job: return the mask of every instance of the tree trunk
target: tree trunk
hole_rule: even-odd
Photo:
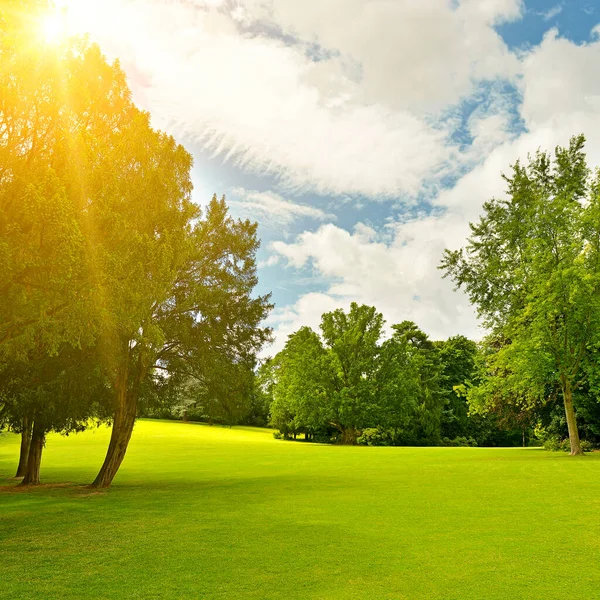
[[[42,453],[45,441],[45,429],[36,421],[34,421],[28,456],[27,465],[24,475],[24,478],[20,485],[38,485],[40,482],[40,470]]]
[[[32,432],[31,422],[27,417],[23,417],[23,427],[21,435],[20,456],[16,474],[15,477],[24,477],[26,473]]]
[[[522,432],[522,446],[525,447],[526,445],[525,429],[523,429]]]
[[[137,409],[137,395],[134,390],[128,393],[127,369],[119,374],[115,383],[115,412],[109,445],[104,462],[96,478],[91,486],[97,488],[105,488],[109,487],[123,460],[131,437],[135,421]]]
[[[583,451],[581,449],[578,430],[575,413],[573,405],[571,383],[566,377],[561,377],[562,390],[567,423],[571,450],[570,454],[573,456],[576,455],[583,455]]]
[[[352,427],[342,430],[342,436],[341,443],[344,445],[356,445],[358,435],[358,431]]]

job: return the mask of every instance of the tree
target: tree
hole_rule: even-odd
[[[30,363],[16,362],[2,372],[0,383],[2,398],[0,405],[0,420],[22,435],[21,451],[17,477],[23,477],[23,485],[32,485],[40,483],[40,465],[47,432],[52,431],[67,435],[87,428],[91,417],[102,417],[109,398],[109,388],[102,374],[93,347],[84,351],[65,346],[57,355],[51,357],[41,352]]]
[[[152,189],[154,209],[146,226],[150,230],[142,238],[139,254],[128,251],[117,272],[113,271],[110,276],[118,281],[126,273],[134,277],[134,286],[113,299],[117,325],[113,350],[114,417],[110,443],[104,463],[93,483],[93,487],[106,487],[110,485],[124,457],[132,433],[142,386],[147,377],[151,377],[158,371],[191,377],[199,381],[211,398],[224,389],[232,370],[250,372],[254,365],[256,353],[270,337],[270,329],[259,325],[270,309],[269,296],[253,298],[251,293],[257,282],[255,255],[259,243],[256,237],[256,225],[247,221],[235,221],[228,215],[225,200],[212,199],[203,217],[189,205],[189,161],[183,160],[179,165],[180,173],[170,171],[178,162],[171,152],[179,153],[181,160],[188,156],[169,139],[166,156],[158,163],[168,171],[165,175],[152,173],[150,179],[159,184],[159,190]],[[139,238],[136,230],[123,232],[123,250]]]
[[[584,135],[573,137],[568,148],[556,148],[554,159],[540,151],[524,166],[517,162],[512,168],[512,174],[504,177],[508,185],[507,198],[490,200],[484,204],[484,214],[478,223],[471,226],[471,236],[465,249],[445,252],[441,267],[458,285],[466,290],[484,322],[494,336],[505,341],[493,359],[497,369],[509,370],[521,392],[518,397],[543,399],[549,386],[557,385],[561,392],[569,434],[572,455],[582,454],[572,396],[586,378],[585,366],[596,363],[591,358],[600,341],[600,174],[591,181],[584,151]]]
[[[397,407],[393,414],[395,418],[389,419],[388,426],[397,430],[397,434],[403,443],[436,445],[440,441],[441,425],[444,405],[446,400],[446,394],[442,388],[442,365],[436,348],[428,336],[410,320],[392,326],[393,335],[384,345],[384,355],[390,358],[395,368],[387,372],[383,382],[383,389],[388,397],[387,403],[388,407]],[[390,395],[390,388],[394,391]]]
[[[111,390],[113,428],[107,456],[94,485],[109,486],[123,459],[133,429],[139,397],[149,380],[160,372],[185,374],[198,379],[206,389],[216,389],[219,380],[233,371],[246,373],[253,368],[256,351],[269,336],[269,330],[259,325],[270,307],[268,297],[251,298],[256,282],[256,224],[230,219],[225,203],[214,198],[204,215],[191,199],[191,155],[170,136],[151,128],[149,115],[135,108],[119,63],[108,64],[98,48],[82,40],[69,40],[49,50],[31,42],[31,22],[46,3],[21,0],[0,13],[0,102],[0,299],[0,370],[19,360],[27,366],[38,356],[63,356],[67,346],[80,350],[93,347],[102,376]],[[42,439],[48,413],[41,408],[43,393],[37,404],[32,439]],[[47,405],[62,414],[62,407],[48,400]]]
[[[331,423],[340,433],[342,443],[351,444],[355,443],[361,429],[371,426],[377,421],[378,405],[374,382],[377,371],[377,362],[380,351],[380,342],[384,321],[382,314],[377,312],[374,307],[352,303],[348,314],[340,309],[322,315],[321,329],[324,341],[331,352],[334,376],[334,390],[331,400]]]
[[[290,335],[283,350],[273,360],[271,368],[275,382],[272,390],[273,398],[270,415],[271,423],[287,436],[303,432],[310,436],[328,427],[331,419],[331,405],[333,393],[333,376],[331,356],[324,347],[320,337],[310,327],[302,327],[296,332]]]
[[[78,398],[62,393],[74,368],[87,359],[85,354],[108,330],[103,299],[105,293],[95,260],[98,231],[89,210],[96,193],[113,168],[112,157],[100,150],[121,136],[118,124],[134,113],[119,65],[108,65],[96,47],[76,38],[52,47],[44,46],[31,31],[48,6],[47,2],[20,0],[0,6],[0,255],[0,370],[4,395],[1,410],[16,431],[22,431],[21,459],[18,472],[28,484],[39,482],[39,464],[47,430],[69,431],[67,408],[83,424],[82,410],[89,406],[87,393]]]
[[[267,358],[260,361],[258,368],[256,369],[253,377],[249,411],[243,421],[244,424],[262,427],[268,426],[270,418],[271,406],[273,398],[272,358]]]
[[[513,372],[510,363],[505,361],[505,355],[497,351],[505,344],[503,340],[489,336],[480,343],[480,352],[476,355],[471,379],[456,387],[460,396],[467,400],[472,417],[482,416],[496,424],[499,429],[506,431],[516,430],[520,432],[522,445],[526,446],[526,431],[532,427],[538,416],[540,409],[547,398],[555,397],[557,388],[551,389],[548,385],[544,393],[538,393],[538,384],[524,384],[522,374]]]
[[[21,0],[0,6],[0,88],[2,92],[0,103],[0,306],[0,370],[5,361],[26,360],[28,351],[42,346],[49,355],[56,352],[62,343],[81,345],[93,340],[99,323],[94,319],[95,291],[87,280],[88,264],[81,224],[81,202],[69,181],[78,173],[81,133],[85,128],[85,107],[71,102],[81,84],[81,64],[93,58],[94,49],[77,42],[54,48],[45,47],[32,33],[32,24],[45,8],[47,3]]]
[[[442,435],[451,439],[460,436],[470,435],[468,413],[469,407],[464,394],[457,393],[456,388],[471,382],[475,374],[478,348],[476,343],[461,335],[449,337],[446,341],[433,342],[438,351],[442,367],[442,386],[447,391],[445,413],[442,424]]]

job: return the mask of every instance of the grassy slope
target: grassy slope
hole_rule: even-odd
[[[269,431],[239,428],[233,430],[189,424],[139,421],[128,455],[111,491],[94,495],[80,485],[10,492],[18,442],[16,436],[0,434],[0,597],[25,599],[152,598],[233,599],[471,599],[598,598],[600,586],[600,454],[579,459],[534,449],[390,448],[347,448],[274,441]],[[106,429],[67,438],[51,436],[41,467],[44,482],[89,483],[100,465],[107,442]]]

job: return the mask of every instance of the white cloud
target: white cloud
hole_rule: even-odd
[[[588,152],[592,164],[600,164],[600,32],[595,26],[589,43],[577,45],[550,31],[540,45],[519,56],[510,52],[494,28],[500,22],[518,19],[525,9],[522,0],[238,0],[80,0],[90,7],[87,26],[106,52],[121,57],[138,101],[152,113],[154,122],[254,173],[274,175],[279,183],[278,193],[238,190],[237,208],[255,211],[284,226],[303,216],[323,221],[329,218],[321,209],[291,202],[289,196],[304,190],[334,196],[350,210],[348,196],[363,195],[366,199],[394,198],[417,194],[426,182],[471,169],[450,189],[441,190],[433,202],[446,213],[403,222],[397,214],[383,230],[360,224],[351,232],[329,223],[287,242],[275,242],[272,255],[260,266],[272,266],[286,259],[289,270],[308,270],[330,283],[326,293],[305,293],[292,306],[278,308],[270,318],[282,346],[286,335],[305,323],[317,327],[322,312],[346,306],[353,300],[376,305],[392,323],[409,317],[435,338],[460,333],[477,336],[476,321],[467,301],[437,269],[443,249],[463,246],[469,222],[477,219],[483,201],[505,190],[500,173],[538,147],[550,149],[582,131],[589,135]],[[485,103],[471,115],[466,126],[474,142],[460,153],[448,140],[458,121],[439,121],[462,100],[476,98],[482,81],[493,83]],[[518,86],[523,98],[520,107],[494,83],[507,80]],[[518,136],[511,127],[517,109],[527,130]],[[548,21],[556,16],[559,4],[544,14]]]
[[[317,275],[327,277],[331,283],[326,295],[320,294],[316,303],[311,300],[314,296],[309,294],[301,298],[299,304],[276,315],[278,344],[286,334],[304,324],[314,323],[316,310],[325,306],[348,306],[351,301],[373,305],[384,314],[389,324],[408,319],[413,320],[434,338],[443,338],[459,333],[479,337],[476,320],[467,300],[462,293],[454,293],[452,283],[444,279],[438,268],[444,247],[454,247],[464,240],[467,228],[464,219],[451,215],[391,224],[383,238],[372,229],[361,225],[352,234],[332,224],[324,225],[314,232],[303,232],[294,243],[275,242],[272,248],[286,259],[292,268],[310,267]],[[307,311],[306,304],[316,307],[314,311]]]
[[[271,255],[264,261],[260,261],[258,264],[258,268],[264,268],[271,267],[277,265],[280,261],[280,257],[277,255]]]
[[[600,79],[598,75],[600,67],[600,39],[587,44],[577,45],[566,39],[559,37],[557,29],[552,29],[545,36],[541,44],[525,56],[523,64],[523,103],[521,107],[521,113],[530,131],[551,123],[559,132],[565,119],[587,125],[589,118],[593,119],[600,111]]]
[[[294,332],[301,326],[308,326],[318,332],[322,314],[339,308],[348,309],[350,302],[335,298],[328,294],[311,292],[301,296],[297,302],[290,306],[275,309],[268,319],[266,323],[275,329],[275,340],[273,344],[263,350],[263,356],[273,356],[282,349],[289,335]]]
[[[463,294],[453,292],[451,282],[442,279],[437,268],[444,248],[463,247],[468,232],[467,223],[478,219],[483,201],[505,193],[505,183],[500,176],[518,158],[524,159],[539,148],[552,151],[556,145],[566,145],[573,134],[584,132],[588,135],[587,152],[591,166],[600,165],[600,83],[595,74],[600,72],[600,41],[577,45],[550,32],[540,45],[523,57],[522,104],[519,110],[529,130],[518,136],[510,133],[507,122],[510,106],[496,105],[491,111],[475,112],[468,125],[475,140],[469,152],[475,155],[481,150],[482,161],[450,189],[440,191],[434,203],[446,211],[444,215],[388,225],[384,236],[370,228],[350,233],[328,224],[313,232],[304,232],[292,243],[275,243],[272,248],[289,261],[290,268],[312,268],[314,272],[329,278],[328,298],[347,304],[352,300],[376,305],[393,322],[409,317],[433,337],[445,337],[458,332],[475,337],[480,335],[472,309]],[[305,324],[303,311],[292,310],[295,327]],[[291,329],[288,319],[284,331]]]
[[[251,172],[276,176],[283,190],[385,197],[418,194],[425,182],[448,172],[462,159],[448,139],[448,131],[435,125],[437,113],[471,93],[481,79],[513,78],[518,72],[518,59],[510,53],[492,25],[499,21],[517,18],[522,8],[520,0],[462,0],[457,8],[447,0],[372,2],[368,0],[276,0],[239,0],[233,10],[230,2],[154,0],[85,0],[91,8],[86,26],[109,54],[119,56],[127,69],[137,100],[150,110],[156,123]],[[322,60],[310,58],[311,48]],[[279,35],[263,35],[266,29]]]
[[[258,219],[263,225],[275,227],[286,226],[299,218],[309,218],[322,221],[327,220],[335,220],[335,215],[329,214],[316,207],[287,200],[275,192],[269,191],[260,192],[255,190],[249,190],[240,187],[231,189],[228,198],[228,205],[252,219]]]
[[[563,10],[563,5],[557,4],[548,10],[544,12],[538,12],[537,14],[542,17],[545,21],[549,21],[560,14]]]

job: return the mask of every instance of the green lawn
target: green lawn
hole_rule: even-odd
[[[11,477],[16,466],[18,437],[0,434],[0,597],[13,599],[162,598],[219,599],[433,599],[456,600],[600,598],[600,453],[580,458],[534,449],[401,448],[336,447],[276,441],[270,431],[247,428],[228,429],[191,424],[139,421],[126,459],[110,491],[96,494],[81,485],[92,480],[103,458],[107,440],[106,428],[67,438],[50,436],[42,465],[43,487],[15,491]]]

